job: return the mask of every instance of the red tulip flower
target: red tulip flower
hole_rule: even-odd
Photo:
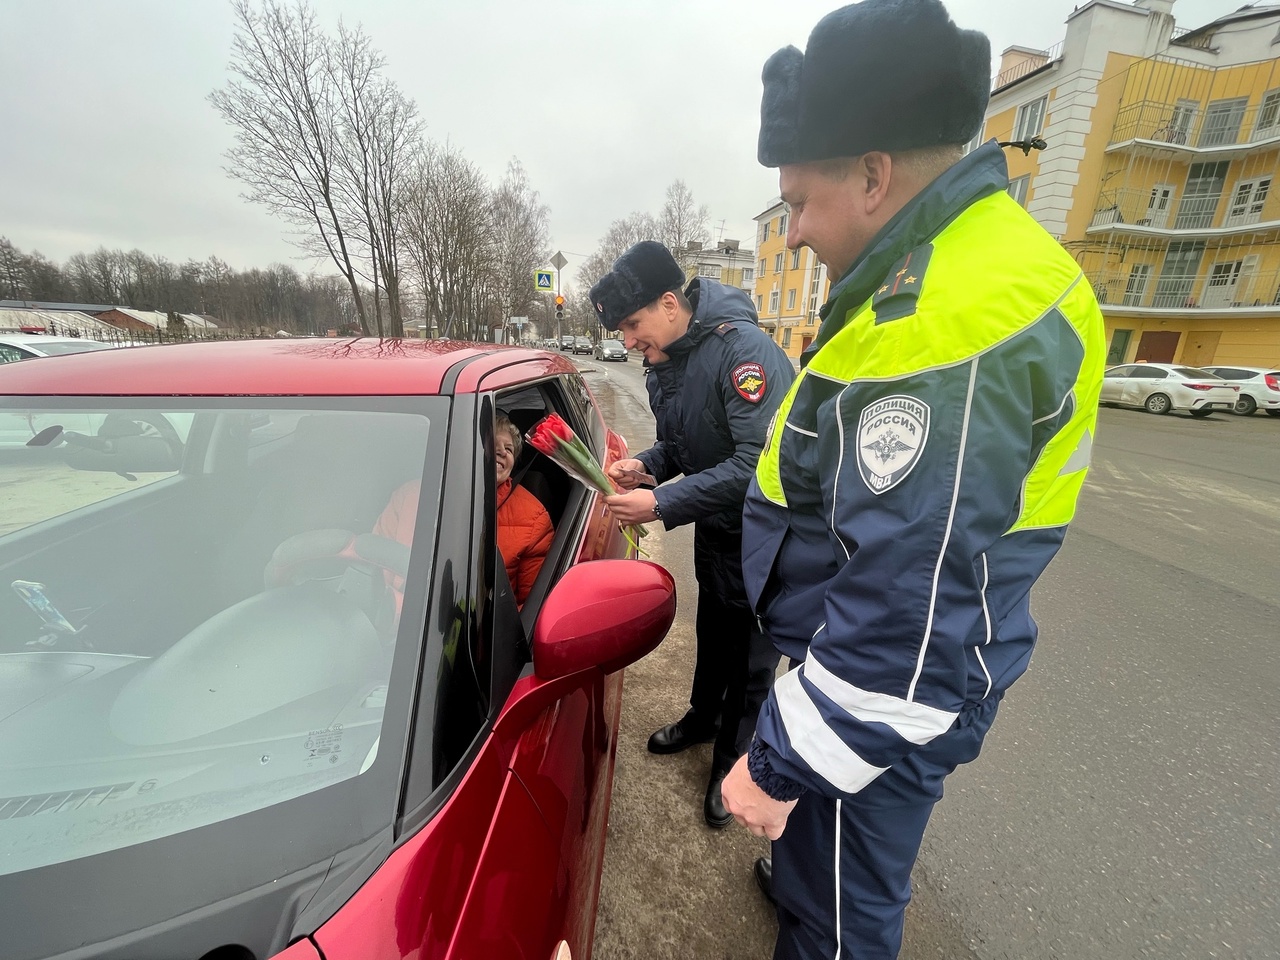
[[[543,418],[526,434],[526,438],[534,448],[554,461],[571,476],[590,488],[595,488],[606,496],[614,494],[616,490],[591,452],[562,418],[554,413]],[[637,525],[637,530],[641,536],[647,535],[647,529],[641,525]]]

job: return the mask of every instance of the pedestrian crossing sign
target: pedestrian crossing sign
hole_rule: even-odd
[[[549,292],[554,289],[553,282],[553,272],[549,270],[534,270],[535,290],[539,292]]]

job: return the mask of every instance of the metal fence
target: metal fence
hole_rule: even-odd
[[[1060,42],[1047,49],[1028,55],[1026,59],[997,74],[992,85],[993,91],[998,90],[1011,83],[1040,69],[1061,58],[1065,42]]]
[[[1280,307],[1280,271],[1255,272],[1244,260],[1217,263],[1191,274],[1178,271],[1160,272],[1158,266],[1138,265],[1127,270],[1091,274],[1090,278],[1100,304],[1129,307],[1180,310],[1222,310],[1236,308]]]
[[[1197,101],[1164,102],[1154,101],[1140,101],[1127,105],[1119,111],[1110,139],[1111,144],[1136,140],[1203,148],[1236,146],[1280,138],[1280,98],[1249,107],[1245,97],[1211,102],[1206,106]]]

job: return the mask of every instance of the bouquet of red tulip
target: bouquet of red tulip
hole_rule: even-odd
[[[594,488],[606,496],[614,495],[617,491],[589,450],[564,420],[556,414],[550,414],[535,424],[526,435],[528,442],[537,450],[551,459],[571,476],[589,488]],[[634,528],[641,538],[649,533],[644,526],[636,524]],[[635,543],[628,535],[628,540],[636,547]]]

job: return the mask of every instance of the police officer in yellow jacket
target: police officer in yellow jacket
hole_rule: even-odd
[[[749,830],[774,840],[771,873],[763,861],[756,872],[779,907],[777,958],[893,958],[898,954],[911,870],[929,816],[950,770],[976,757],[1004,692],[1026,669],[1036,637],[1028,593],[1061,544],[1088,466],[1105,350],[1100,310],[1076,262],[1009,196],[1004,154],[992,141],[963,157],[962,146],[979,130],[988,98],[989,43],[983,34],[957,29],[939,0],[866,0],[831,13],[815,27],[805,51],[782,49],[765,64],[759,157],[779,172],[782,197],[791,207],[787,246],[809,245],[837,279],[822,313],[822,326],[775,418],[744,508],[743,565],[749,600],[778,649],[800,665],[776,682],[760,713],[755,741],[721,786],[724,804]]]

